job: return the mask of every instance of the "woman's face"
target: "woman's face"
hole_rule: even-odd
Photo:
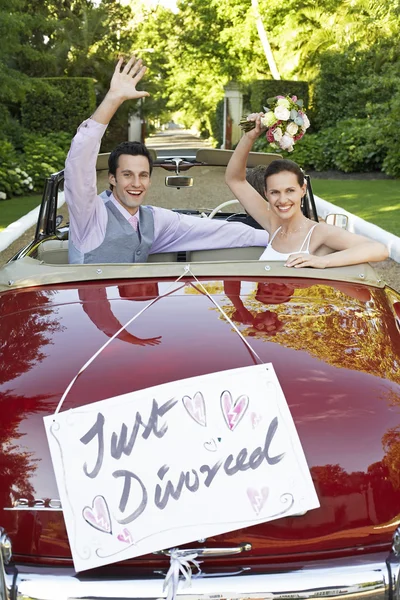
[[[266,193],[271,209],[282,219],[288,219],[293,217],[301,212],[301,200],[305,193],[306,189],[306,182],[300,187],[297,177],[294,173],[287,171],[286,171],[267,177],[266,184]]]

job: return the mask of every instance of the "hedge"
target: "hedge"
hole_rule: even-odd
[[[221,148],[223,141],[223,131],[224,103],[224,99],[221,99],[217,104],[216,108],[215,113],[210,115],[210,126],[213,138],[217,141],[217,148]]]
[[[303,99],[305,108],[307,108],[309,104],[309,98],[308,83],[303,81],[269,80],[257,80],[249,83],[249,101],[251,112],[258,112],[262,111],[268,98],[280,95],[295,95],[299,98]]]
[[[372,118],[387,113],[387,105],[390,101],[400,90],[400,62],[399,35],[381,39],[379,44],[375,44],[370,48],[360,51],[355,50],[350,47],[343,51],[327,51],[320,56],[320,71],[314,83],[312,122],[314,129],[323,129],[331,126],[335,126],[338,121],[349,118]]]
[[[43,134],[59,131],[67,132],[72,137],[80,123],[91,115],[95,109],[96,105],[94,82],[91,78],[46,78],[36,79],[33,90],[28,93],[21,107],[22,124],[26,129]]]

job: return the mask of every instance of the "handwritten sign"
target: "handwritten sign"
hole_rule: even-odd
[[[179,545],[244,527],[317,508],[319,504],[300,442],[287,404],[272,364],[235,369],[178,381],[119,396],[47,417],[44,420],[75,568],[80,571]]]

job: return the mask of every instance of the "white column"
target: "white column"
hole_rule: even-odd
[[[224,110],[223,139],[223,148],[226,148],[226,126],[228,114],[232,120],[232,130],[231,137],[232,147],[239,141],[242,132],[239,126],[239,123],[243,115],[243,96],[240,85],[235,82],[230,82],[224,89],[225,93]]]

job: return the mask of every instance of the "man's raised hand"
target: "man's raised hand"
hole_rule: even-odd
[[[110,85],[109,93],[116,97],[119,97],[122,101],[130,99],[138,99],[144,97],[149,96],[149,93],[145,91],[140,91],[136,89],[136,86],[145,74],[147,67],[142,64],[142,60],[132,56],[127,63],[123,67],[124,59],[120,58],[116,66]]]
[[[133,56],[123,67],[124,59],[120,58],[117,64],[112,77],[109,90],[105,97],[92,116],[93,120],[99,123],[107,125],[119,107],[124,101],[143,98],[149,96],[149,92],[136,90],[136,86],[144,75],[147,69],[142,63],[142,60]]]

